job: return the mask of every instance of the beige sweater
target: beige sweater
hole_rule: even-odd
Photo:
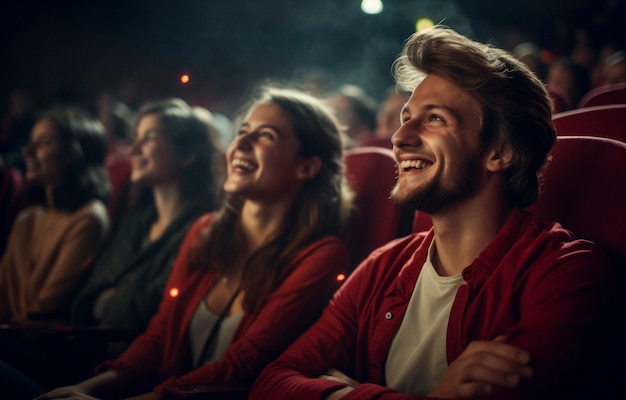
[[[0,322],[26,322],[29,313],[68,312],[73,299],[88,275],[88,264],[99,249],[109,229],[109,221],[105,205],[99,201],[92,201],[73,213],[39,207],[30,207],[22,211],[15,220],[4,255],[0,263]]]

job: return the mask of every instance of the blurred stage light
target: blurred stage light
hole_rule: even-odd
[[[181,83],[186,84],[190,81],[190,78],[188,74],[183,74],[182,76],[181,74],[180,81]]]
[[[364,13],[369,14],[377,14],[381,13],[383,9],[383,5],[382,0],[362,0],[361,4],[361,8]]]
[[[434,23],[431,19],[427,18],[419,18],[416,23],[415,28],[417,32],[422,31],[426,29],[434,26]]]

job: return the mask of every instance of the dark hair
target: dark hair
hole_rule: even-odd
[[[172,144],[175,151],[181,158],[193,155],[195,160],[181,169],[180,178],[182,194],[187,198],[204,203],[209,210],[217,209],[220,203],[223,172],[223,154],[219,148],[217,129],[214,124],[212,115],[207,109],[200,107],[192,107],[183,100],[178,98],[171,98],[145,104],[140,110],[136,119],[137,126],[142,118],[148,115],[156,115],[161,128],[161,132]]]
[[[67,162],[62,181],[53,188],[54,206],[59,209],[76,210],[89,201],[96,199],[106,202],[110,196],[111,190],[108,174],[105,168],[104,163],[107,149],[104,128],[97,119],[79,108],[71,107],[54,109],[44,113],[39,119],[49,121],[54,127],[58,136],[59,142],[67,158]],[[38,185],[31,189],[36,190]]]
[[[402,53],[396,61],[394,73],[398,84],[411,91],[429,74],[440,76],[471,94],[481,105],[483,113],[482,137],[485,144],[499,141],[509,146],[514,154],[514,163],[507,171],[507,194],[513,205],[524,207],[536,201],[539,189],[539,174],[549,151],[557,138],[552,121],[552,103],[542,82],[521,62],[506,51],[473,41],[444,26],[435,27],[413,34],[408,40]]]
[[[254,312],[262,306],[267,295],[272,292],[291,271],[286,267],[300,249],[325,235],[341,235],[351,210],[352,193],[345,181],[342,144],[338,125],[331,112],[319,99],[295,90],[268,87],[263,89],[258,97],[246,108],[245,115],[261,104],[270,103],[278,105],[289,118],[299,143],[300,157],[320,157],[321,169],[317,175],[305,183],[296,197],[288,213],[287,222],[270,242],[259,249],[246,260],[240,289],[245,292],[244,307],[247,312]],[[198,242],[196,263],[219,275],[228,276],[237,256],[233,248],[244,243],[238,222],[244,200],[241,196],[227,195],[220,214],[204,237]]]

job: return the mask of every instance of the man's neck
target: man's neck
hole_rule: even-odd
[[[440,276],[451,276],[460,274],[496,237],[510,215],[511,207],[507,204],[488,202],[470,202],[432,217],[435,234],[434,239],[435,243],[433,255],[433,264]]]

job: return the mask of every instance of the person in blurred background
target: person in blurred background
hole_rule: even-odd
[[[97,254],[109,228],[109,221],[104,203],[109,196],[110,186],[104,164],[106,145],[103,127],[96,119],[80,110],[71,108],[50,111],[42,116],[33,127],[28,145],[23,149],[26,168],[25,178],[29,186],[30,198],[35,204],[24,209],[17,217],[11,231],[6,250],[0,262],[0,322],[24,323],[37,316],[66,317],[76,293],[87,277],[91,260]]]
[[[604,84],[611,84],[622,83],[626,82],[626,51],[621,50],[613,53],[607,57],[605,64],[605,75]]]
[[[78,384],[53,390],[38,399],[56,399],[80,396],[124,397],[146,392],[136,399],[155,399],[160,397],[167,383],[232,384],[250,386],[263,367],[282,352],[286,346],[316,320],[337,287],[337,274],[346,273],[349,257],[347,247],[340,238],[351,209],[351,193],[346,183],[343,168],[342,144],[338,126],[331,113],[320,100],[297,91],[282,89],[266,89],[245,112],[238,135],[227,150],[227,178],[223,186],[227,197],[220,211],[203,216],[188,232],[169,280],[158,312],[144,333],[138,337],[120,357],[99,367],[99,374]]]
[[[547,90],[556,94],[564,100],[565,106],[565,111],[576,108],[580,100],[591,88],[591,74],[588,68],[575,63],[567,58],[560,58],[551,63],[548,67],[546,82]]]
[[[93,267],[90,275],[74,302],[71,321],[72,325],[98,325],[142,331],[157,310],[166,281],[173,266],[179,247],[191,224],[202,215],[219,207],[223,172],[223,155],[217,144],[217,134],[210,112],[203,108],[190,106],[182,100],[174,98],[147,104],[139,111],[134,140],[130,148],[130,158],[132,166],[131,181],[137,191],[134,205]]]
[[[403,90],[394,86],[386,90],[385,97],[378,110],[376,119],[377,123],[376,132],[376,141],[380,142],[384,140],[388,140],[388,147],[391,147],[391,138],[400,126],[401,122],[401,111],[409,98],[410,94]]]
[[[331,93],[326,99],[327,103],[333,111],[335,116],[347,137],[344,141],[345,148],[349,148],[361,146],[376,136],[376,115],[378,106],[375,100],[368,95],[361,87],[354,85],[343,85],[338,89]]]

